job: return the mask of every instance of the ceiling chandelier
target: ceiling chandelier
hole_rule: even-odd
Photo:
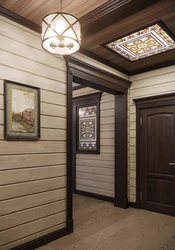
[[[81,41],[81,28],[79,20],[74,16],[67,13],[63,13],[62,10],[62,0],[61,2],[61,12],[53,13],[48,15],[43,18],[42,23],[42,45],[43,49],[53,54],[64,55],[68,55],[72,54],[76,52],[80,49]]]

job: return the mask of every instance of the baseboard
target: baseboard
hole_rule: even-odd
[[[71,219],[72,220],[68,220],[67,224],[68,234],[74,233],[73,232],[73,220]]]
[[[39,238],[26,243],[11,249],[12,250],[33,250],[47,244],[52,241],[56,240],[68,234],[68,229],[66,228],[64,228],[49,234],[41,237]]]
[[[97,194],[92,193],[79,190],[75,190],[75,194],[77,194],[85,196],[92,198],[93,198],[105,201],[112,202],[114,203],[114,198],[112,197],[105,196]]]
[[[118,196],[117,196],[114,202],[114,204],[117,208],[118,207],[126,209],[128,208],[128,199],[122,199],[122,197]]]
[[[140,203],[138,202],[130,202],[128,203],[129,207],[131,207],[135,208],[140,209]]]

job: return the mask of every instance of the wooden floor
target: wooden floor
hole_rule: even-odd
[[[98,200],[77,195],[74,195],[74,233],[51,243],[38,249],[39,250],[175,250],[175,217],[168,216],[148,211],[131,208],[127,209],[126,210],[114,207],[112,203],[110,203]]]

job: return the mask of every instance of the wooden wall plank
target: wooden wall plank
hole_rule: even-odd
[[[50,191],[49,191],[37,194],[16,198],[3,201],[0,202],[0,216],[3,215],[5,215],[19,211],[23,211],[23,210],[42,205],[51,203],[52,202],[66,199],[66,189],[64,188],[56,190]]]
[[[22,183],[13,184],[2,186],[0,186],[0,201],[19,197],[33,194],[37,193],[41,193],[47,191],[53,190],[66,187],[66,177],[64,176],[65,177],[52,178],[48,179],[40,180],[29,182],[29,181]]]
[[[64,106],[66,106],[67,99],[66,95],[64,95],[57,93],[46,91],[47,90],[42,90],[41,93],[41,100],[42,102],[46,102],[59,105]]]
[[[1,65],[0,78],[4,80],[5,79],[18,82],[29,85],[38,87],[39,88],[59,93],[66,94],[66,84],[59,81],[59,78],[56,82],[56,80],[46,78],[42,76],[37,75],[17,69],[5,65]]]
[[[105,154],[95,155],[95,154],[90,156],[91,160],[93,160],[91,159],[95,160],[99,161],[97,160],[102,161],[114,161],[114,156],[115,155],[111,154],[103,153]],[[83,154],[77,154],[77,159],[86,159],[87,155]]]
[[[0,180],[0,185],[11,184],[28,181],[38,180],[55,177],[62,176],[66,175],[66,169],[65,165],[59,165],[57,166],[52,166],[29,168],[25,169],[21,169],[7,170],[9,171],[3,170],[1,171]]]
[[[104,182],[103,180],[98,181],[96,180],[92,180],[81,178],[76,178],[76,184],[79,185],[91,187],[96,188],[103,190],[112,190],[113,188],[113,183]]]
[[[41,115],[41,127],[46,128],[57,128],[66,129],[66,118],[54,117]]]
[[[66,68],[65,63],[66,62],[59,57],[54,57],[48,53],[45,52],[41,47],[37,46],[37,48],[35,48],[31,46],[30,47],[27,45],[18,40],[19,38],[16,36],[14,37],[13,42],[13,46],[11,46],[11,40],[6,31],[6,34],[3,33],[3,30],[0,29],[0,38],[1,42],[0,45],[0,49],[5,50],[9,51],[7,52],[18,54],[33,61],[37,61],[37,62],[41,63],[50,67],[56,68],[56,64],[57,66],[59,64],[61,68],[65,69]]]
[[[66,138],[66,130],[52,129],[43,129],[42,127],[41,132],[41,140],[45,140],[50,141],[55,140],[59,141],[60,140],[65,140]]]
[[[91,173],[79,172],[77,170],[76,177],[80,179],[84,179],[96,181],[101,181],[105,183],[114,183],[114,176],[110,175],[103,175]]]
[[[59,117],[63,117],[65,118],[67,114],[66,107],[56,105],[45,103],[41,103],[41,114],[43,115],[54,116]]]
[[[5,156],[0,155],[0,170],[16,169],[34,167],[38,167],[51,165],[66,164],[66,154],[64,153],[58,153],[54,154],[47,154],[21,155],[3,155]]]
[[[66,152],[66,142],[60,141],[51,141],[45,142],[46,141],[31,142],[12,142],[0,141],[0,150],[1,154],[24,154],[28,154],[35,153],[33,154],[40,153],[62,153]],[[18,147],[16,147],[16,144],[18,144]]]
[[[93,159],[87,159],[87,156],[86,159],[77,158],[76,162],[78,165],[89,166],[103,167],[108,168],[113,168],[114,164],[114,161],[110,160],[112,161],[104,161],[100,159],[101,160],[98,160],[98,156],[97,156],[95,161],[95,159],[91,160]]]
[[[0,232],[0,246],[2,246],[10,242],[11,242],[15,241],[19,239],[35,233],[44,229],[54,226],[58,225],[65,222],[66,220],[66,212],[60,212],[60,213],[43,218],[23,225]]]
[[[48,216],[51,214],[54,214],[66,210],[66,201],[64,200],[60,201],[58,201],[48,204],[36,207],[22,211],[18,212],[3,216],[0,217],[0,231],[3,230],[18,226],[18,225],[26,223],[32,221],[36,220],[43,217]]]
[[[54,80],[58,80],[62,82],[66,82],[66,75],[64,71],[53,68],[47,67],[49,66],[43,65],[41,66],[38,62],[32,61],[28,59],[22,57],[18,55],[15,55],[11,53],[1,50],[0,51],[1,55],[0,60],[0,64],[10,67],[22,70],[23,71],[31,73],[36,75],[43,76],[46,78],[49,78]]]
[[[92,167],[94,166],[90,167],[91,166],[86,167],[88,166],[78,165],[76,167],[77,171],[82,172],[91,173],[102,174],[106,175],[110,175],[114,176],[114,169],[110,168]]]

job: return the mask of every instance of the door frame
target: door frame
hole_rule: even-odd
[[[72,199],[72,172],[73,150],[73,138],[72,131],[73,127],[72,120],[72,83],[74,82],[85,85],[83,86],[94,88],[104,92],[110,93],[115,95],[115,192],[114,205],[119,207],[126,208],[128,207],[127,189],[127,95],[131,82],[120,77],[104,71],[88,64],[80,61],[70,56],[65,58],[67,67],[67,225],[68,233],[73,233],[73,222]]]
[[[141,165],[142,152],[141,148],[142,142],[141,134],[141,130],[140,128],[142,124],[142,120],[141,113],[143,109],[150,108],[159,107],[164,106],[175,105],[175,93],[170,93],[166,94],[160,95],[146,97],[133,99],[136,105],[136,207],[138,208],[142,208],[143,204],[142,203],[142,191],[143,193],[142,181],[143,177]]]

